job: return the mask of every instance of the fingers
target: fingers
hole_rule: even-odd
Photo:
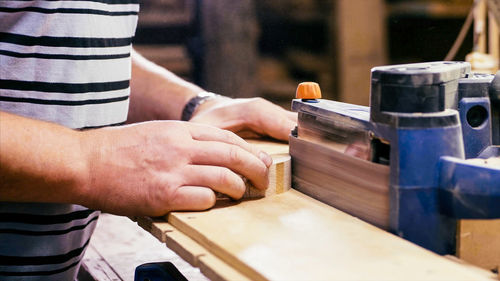
[[[280,108],[281,110],[281,114],[275,118],[277,122],[271,123],[269,126],[269,130],[273,132],[276,132],[275,138],[282,140],[288,141],[289,136],[292,129],[293,130],[294,129],[297,123],[297,119],[298,115],[297,113],[288,111]]]
[[[297,125],[297,113],[288,111],[266,100],[257,100],[253,105],[253,113],[246,114],[248,115],[250,128],[261,133],[280,140],[288,141],[290,131]]]
[[[262,118],[259,123],[259,127],[261,127],[264,131],[267,134],[274,138],[281,140],[288,141],[291,130],[293,130],[297,123],[294,114],[290,112],[285,112],[285,114],[276,116],[276,118]]]
[[[219,142],[209,141],[199,141],[194,148],[191,156],[192,164],[199,165],[205,165],[226,167],[238,174],[242,175],[252,182],[255,187],[262,190],[266,189],[268,185],[268,169],[264,163],[253,154],[242,148],[236,145]],[[263,157],[261,153],[261,160]]]
[[[291,112],[280,107],[270,102],[260,98],[254,98],[250,99],[239,99],[227,100],[214,106],[195,116],[191,121],[207,124],[239,133],[248,129],[252,130],[259,135],[266,135],[281,140],[287,141],[291,130],[296,126],[297,120],[297,113]]]
[[[292,122],[297,123],[298,119],[298,113],[296,112],[289,111],[285,111],[288,119],[290,119]]]
[[[282,121],[282,124],[279,129],[278,127],[276,130],[277,134],[275,138],[286,141],[288,141],[291,130],[293,130],[294,129],[296,125],[296,121],[293,121],[287,118]]]
[[[185,184],[195,186],[204,186],[209,187],[214,190],[225,194],[234,199],[240,199],[244,194],[246,187],[242,178],[238,175],[229,169],[224,167],[197,165],[191,165],[184,169],[185,175]]]
[[[229,131],[220,129],[205,125],[195,124],[190,124],[189,128],[193,139],[200,141],[214,141],[221,142],[238,146],[251,153],[263,161],[268,168],[272,163],[272,158],[266,153],[256,148],[255,146],[251,145],[235,134]]]
[[[214,206],[216,199],[214,192],[210,188],[198,186],[182,186],[177,189],[172,199],[169,203],[170,210],[179,210],[177,211],[190,210],[194,211],[201,210],[205,210]]]

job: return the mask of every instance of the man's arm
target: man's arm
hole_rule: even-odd
[[[163,121],[142,123],[134,125],[85,131],[74,131],[58,125],[0,112],[0,201],[25,202],[50,202],[79,204],[92,208],[123,215],[143,215],[160,216],[172,210],[199,210],[211,207],[215,201],[214,191],[222,192],[234,198],[240,198],[246,189],[240,174],[246,177],[259,189],[267,188],[267,171],[272,161],[268,155],[255,149],[240,138],[230,132],[207,126],[177,121]]]
[[[204,89],[185,81],[163,68],[158,66],[139,55],[137,52],[132,52],[132,69],[131,94],[129,116],[129,122],[133,122],[149,120],[163,120],[180,119],[181,113],[186,103]],[[232,99],[225,97],[219,97],[201,104],[193,114],[192,122],[201,123],[232,131],[243,136],[253,136],[257,135],[268,136],[282,140],[287,140],[291,129],[295,126],[297,118],[296,114],[285,110],[280,107],[260,98],[240,99]]]
[[[81,203],[82,189],[87,180],[88,164],[82,151],[81,139],[78,132],[52,123],[37,121],[0,111],[0,201]]]
[[[129,123],[154,120],[180,120],[181,115],[184,105],[193,97],[204,90],[201,88],[184,80],[167,70],[147,60],[134,50],[132,50],[132,68],[131,91],[130,104],[128,118]]]

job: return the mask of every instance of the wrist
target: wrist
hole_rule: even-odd
[[[188,121],[192,118],[202,105],[221,96],[211,92],[200,92],[195,96],[190,99],[185,105],[181,114],[181,121]]]
[[[101,176],[97,172],[103,167],[99,167],[102,156],[100,150],[103,144],[102,135],[99,128],[98,130],[93,130],[78,132],[79,136],[80,150],[80,158],[84,168],[81,171],[79,178],[79,183],[74,193],[76,197],[75,203],[91,208],[98,209],[98,203],[96,198],[99,198],[99,192],[100,192],[97,180],[103,180]]]

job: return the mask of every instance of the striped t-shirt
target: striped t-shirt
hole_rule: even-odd
[[[0,0],[0,110],[45,121],[53,122],[75,129],[85,129],[120,124],[126,122],[129,99],[129,82],[131,74],[131,40],[135,32],[139,7],[138,0],[87,0],[71,1],[43,0],[25,1]],[[80,262],[97,220],[98,213],[81,206],[64,204],[34,203],[7,203],[0,198],[0,280],[71,280],[75,279]]]

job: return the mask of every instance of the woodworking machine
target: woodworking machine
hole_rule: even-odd
[[[412,64],[374,67],[371,72],[371,88],[370,107],[355,105],[317,98],[312,92],[316,91],[314,83],[299,85],[298,96],[292,103],[292,110],[298,112],[298,125],[290,137],[290,153],[292,157],[293,187],[317,199],[385,229],[439,254],[455,254],[457,219],[481,219],[500,218],[500,166],[498,161],[500,154],[500,75],[472,74],[468,62],[431,62]]]

